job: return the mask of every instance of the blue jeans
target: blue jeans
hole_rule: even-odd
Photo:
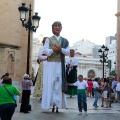
[[[97,106],[98,98],[99,100],[99,95],[98,91],[95,91],[94,93],[95,99],[93,105],[93,106]]]
[[[11,120],[12,117],[14,112],[15,112],[15,104],[2,104],[4,105],[0,105],[0,116],[1,120]]]
[[[118,91],[118,97],[120,101],[120,91]]]
[[[83,99],[84,108],[84,111],[87,111],[87,105],[86,98],[86,94],[84,94],[78,93],[77,97],[78,99],[78,103],[79,111],[82,112],[82,106],[81,103]]]

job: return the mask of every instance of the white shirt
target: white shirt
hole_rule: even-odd
[[[74,57],[69,57],[66,61],[66,65],[70,64],[72,66],[78,66],[78,59]]]
[[[0,79],[0,86],[2,86],[2,83],[3,79]]]
[[[120,82],[118,82],[116,87],[116,91],[120,91]]]
[[[51,56],[51,55],[53,52],[54,51],[50,48],[49,39],[48,37],[45,42],[44,47],[43,53],[47,55],[47,56]],[[61,52],[66,55],[69,55],[70,50],[69,46],[65,49],[66,48],[62,48]],[[61,36],[56,36],[54,35],[57,40],[59,40]]]
[[[93,83],[93,88],[99,88],[99,84],[95,81]]]
[[[46,60],[47,58],[47,56],[43,56],[43,54],[42,56],[44,49],[43,45],[39,50],[38,56],[39,60]]]
[[[112,82],[112,89],[116,89],[114,88],[117,83],[114,79]]]
[[[66,65],[70,64],[70,68],[69,68],[68,73],[68,75],[73,68],[73,66],[78,66],[78,59],[74,57],[69,57],[66,61]]]
[[[81,83],[79,80],[77,81],[72,85],[77,86],[78,89],[86,89],[88,86],[87,82],[84,81],[84,79]]]

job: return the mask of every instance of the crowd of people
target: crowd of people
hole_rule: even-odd
[[[69,48],[69,41],[65,38],[60,35],[62,29],[62,25],[60,21],[56,21],[52,24],[52,28],[53,36],[49,37],[44,37],[42,43],[43,41],[43,47],[39,49],[38,57],[37,61],[39,65],[39,68],[36,76],[34,81],[33,82],[29,74],[24,74],[23,79],[21,82],[22,89],[21,93],[16,87],[12,85],[12,80],[9,76],[9,73],[7,73],[1,77],[0,84],[0,97],[0,114],[1,120],[7,120],[12,118],[13,112],[14,114],[16,104],[14,96],[18,95],[21,96],[21,101],[20,112],[23,113],[29,113],[31,109],[30,103],[31,87],[31,86],[35,86],[34,87],[33,97],[39,97],[40,99],[41,108],[49,110],[51,106],[52,108],[52,112],[54,112],[59,113],[59,109],[61,108],[65,109],[69,106],[67,106],[67,102],[66,95],[69,95],[71,99],[73,96],[77,95],[77,98],[79,114],[82,114],[82,110],[84,106],[84,111],[86,115],[87,113],[87,97],[94,97],[93,105],[96,109],[98,107],[97,103],[100,97],[101,99],[101,107],[108,107],[108,98],[112,92],[111,101],[117,101],[119,96],[120,99],[120,78],[118,79],[118,83],[113,76],[110,80],[109,80],[105,78],[104,79],[100,78],[97,78],[97,77],[93,79],[89,78],[84,78],[83,75],[78,75],[77,73],[78,61],[76,57],[75,59],[75,52],[74,50]],[[65,58],[66,54],[68,56],[66,60]],[[110,82],[111,80],[111,85],[110,87]]]

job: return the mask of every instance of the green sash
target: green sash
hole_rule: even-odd
[[[84,89],[79,89],[78,88],[77,93],[84,94],[86,93],[86,90]]]
[[[92,90],[95,92],[99,91],[95,88]]]

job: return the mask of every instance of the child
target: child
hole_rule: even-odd
[[[86,115],[87,113],[87,109],[86,96],[86,88],[88,91],[88,85],[86,81],[84,79],[83,81],[83,76],[81,75],[78,76],[78,81],[76,81],[76,82],[72,84],[68,83],[69,86],[77,86],[77,91],[78,103],[79,111],[79,115],[83,114],[82,113],[82,107],[81,102],[83,98],[84,110]]]

